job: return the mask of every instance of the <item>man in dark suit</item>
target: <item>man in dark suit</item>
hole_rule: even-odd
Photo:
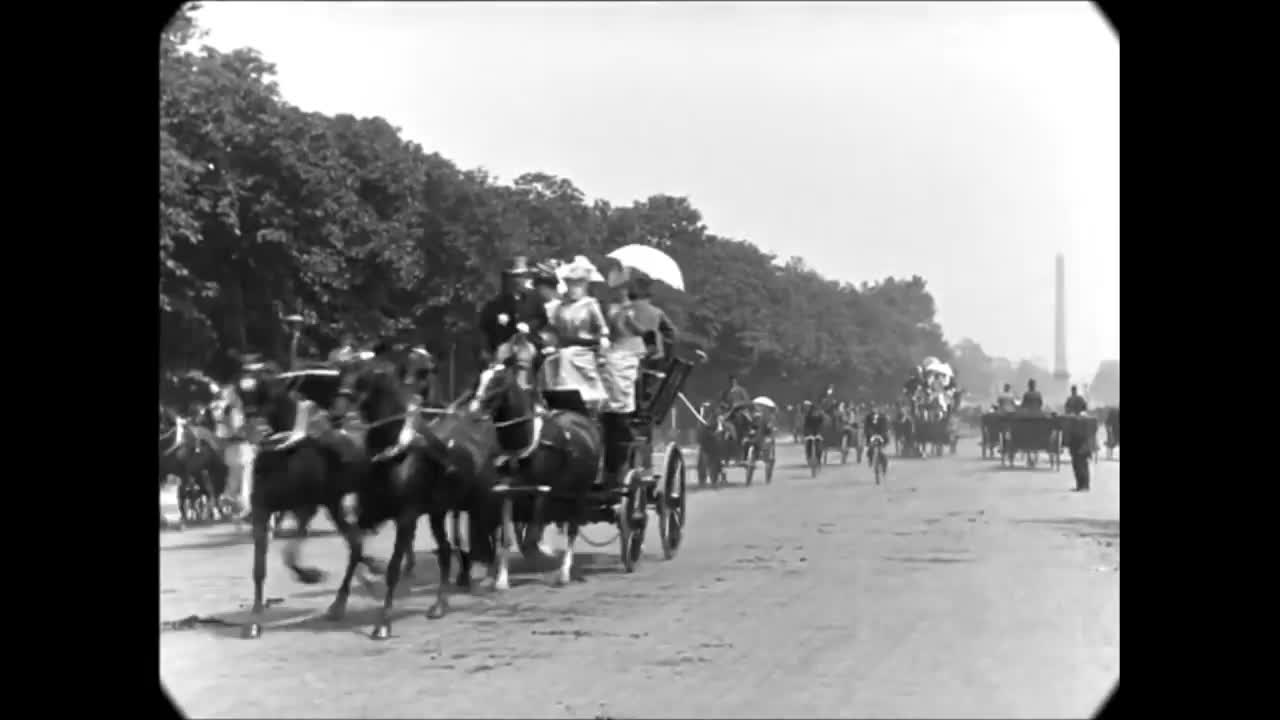
[[[512,266],[502,272],[502,288],[500,293],[483,306],[480,319],[480,327],[485,339],[485,348],[490,358],[496,361],[501,361],[514,354],[522,370],[521,375],[527,381],[531,379],[531,373],[540,330],[548,323],[544,303],[527,286],[526,281],[530,274],[526,259],[518,256]],[[510,341],[518,332],[527,335],[527,342],[514,345]]]
[[[1043,399],[1041,394],[1037,389],[1035,379],[1028,379],[1027,390],[1022,397],[1021,409],[1029,411],[1042,411],[1043,407]]]
[[[1070,395],[1065,404],[1064,410],[1067,415],[1082,415],[1088,411],[1087,403],[1083,397],[1079,395],[1077,386],[1073,385],[1070,389]]]

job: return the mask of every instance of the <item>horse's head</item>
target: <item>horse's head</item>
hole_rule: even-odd
[[[520,388],[516,375],[516,365],[513,357],[504,362],[492,364],[481,372],[469,409],[472,413],[483,413],[499,420],[522,414],[529,410],[526,406],[528,402]]]
[[[338,394],[349,397],[364,419],[369,422],[375,422],[403,411],[407,403],[407,391],[405,387],[403,363],[397,362],[395,358],[380,357],[376,359],[366,358],[343,368],[340,378]]]

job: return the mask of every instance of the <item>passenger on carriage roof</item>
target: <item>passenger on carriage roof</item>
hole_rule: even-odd
[[[588,285],[603,278],[593,264],[584,256],[579,256],[562,271],[567,292],[549,325],[558,346],[556,361],[558,370],[553,389],[577,389],[588,407],[596,408],[607,398],[600,376],[596,348],[607,351],[610,343],[610,330],[598,301],[587,293]]]
[[[1077,386],[1072,385],[1070,389],[1070,396],[1066,401],[1064,409],[1066,414],[1071,415],[1081,415],[1088,411],[1087,403],[1083,397],[1079,395]]]
[[[1011,384],[1005,383],[1002,391],[998,396],[996,406],[997,410],[1003,412],[1013,412],[1017,407],[1015,398],[1012,392]]]
[[[1027,391],[1023,396],[1021,406],[1022,410],[1030,410],[1041,411],[1043,407],[1043,399],[1040,392],[1036,388],[1036,383],[1034,379],[1028,380]]]

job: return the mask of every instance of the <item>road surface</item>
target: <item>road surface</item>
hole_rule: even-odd
[[[377,603],[356,586],[345,621],[331,622],[314,616],[328,605],[346,554],[340,539],[327,533],[304,544],[304,561],[331,571],[321,586],[299,586],[283,568],[274,542],[268,572],[269,626],[259,640],[240,640],[234,626],[160,630],[161,681],[182,712],[199,717],[978,717],[1082,717],[1093,713],[1119,676],[1119,461],[1095,464],[1092,493],[1073,493],[1069,462],[1061,472],[998,469],[998,461],[982,461],[972,440],[954,457],[892,461],[886,485],[875,487],[868,467],[828,466],[816,480],[809,477],[796,446],[781,447],[778,471],[770,486],[741,487],[742,469],[730,470],[731,488],[690,494],[687,541],[676,559],[663,562],[652,527],[644,561],[633,575],[622,572],[615,542],[601,549],[577,547],[583,581],[556,589],[537,568],[513,574],[513,589],[500,595],[486,589],[453,598],[453,613],[440,621],[425,619],[437,574],[425,525],[418,535],[418,570],[398,604],[391,640],[368,638]],[[248,535],[219,527],[161,535],[161,620],[193,615],[243,622],[252,592]],[[392,534],[388,528],[369,547],[375,556],[388,557]],[[611,526],[593,525],[585,531],[597,543],[614,535]]]

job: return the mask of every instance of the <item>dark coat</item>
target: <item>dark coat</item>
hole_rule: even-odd
[[[548,323],[543,301],[534,295],[521,293],[516,295],[508,294],[499,295],[484,305],[481,312],[480,327],[485,339],[485,345],[490,353],[496,352],[497,348],[516,334],[516,325],[521,322],[527,323],[532,338],[536,343],[537,333]],[[505,313],[506,323],[500,322]]]

